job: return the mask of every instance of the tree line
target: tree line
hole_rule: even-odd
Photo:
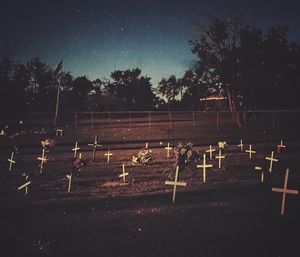
[[[204,98],[212,93],[222,91],[227,98],[230,110],[237,125],[241,126],[240,116],[236,114],[242,109],[279,109],[300,108],[300,102],[298,98],[298,88],[300,84],[300,44],[288,42],[288,27],[273,27],[263,31],[244,22],[241,15],[234,14],[229,17],[213,20],[210,25],[204,26],[195,22],[197,36],[189,41],[196,60],[193,66],[188,69],[180,79],[171,74],[168,78],[162,78],[158,85],[152,85],[150,76],[142,76],[142,70],[138,68],[112,71],[109,78],[100,78],[90,81],[86,76],[74,77],[70,72],[62,71],[60,84],[53,69],[38,58],[34,58],[25,63],[26,64],[4,58],[0,62],[0,112],[2,120],[15,120],[21,118],[29,112],[54,112],[56,100],[57,87],[60,86],[59,114],[63,114],[75,111],[161,110],[190,109],[198,110],[202,108],[200,98]]]

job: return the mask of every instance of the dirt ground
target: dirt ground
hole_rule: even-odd
[[[299,160],[300,142],[294,134],[286,136],[286,150],[280,154],[276,152],[276,147],[280,141],[280,133],[264,134],[217,134],[214,139],[212,131],[205,136],[202,132],[199,138],[183,134],[176,139],[152,130],[152,137],[144,140],[143,133],[147,135],[146,130],[140,127],[139,139],[133,129],[116,129],[105,130],[91,129],[66,130],[65,136],[55,137],[56,143],[47,155],[48,159],[40,175],[37,158],[41,153],[40,141],[47,135],[27,135],[21,138],[10,139],[0,138],[0,194],[1,256],[139,256],[201,256],[205,257],[226,256],[256,256],[295,257],[300,256],[300,195],[287,195],[285,215],[280,215],[282,194],[273,192],[271,187],[283,187],[286,167],[290,169],[288,188],[300,190]],[[187,182],[187,187],[177,187],[176,202],[172,204],[173,187],[164,185],[173,167],[175,159],[173,153],[167,159],[165,147],[169,141],[174,146],[180,141],[194,140],[196,148],[202,155],[211,143],[215,149],[217,141],[221,136],[230,143],[224,152],[226,157],[223,161],[222,168],[218,170],[216,158],[207,162],[214,165],[207,172],[206,184],[203,181],[202,170],[194,167],[188,168],[179,173],[179,181]],[[78,140],[82,158],[87,161],[87,165],[80,174],[73,174],[71,192],[67,193],[68,183],[66,176],[71,171],[74,142]],[[147,140],[153,153],[153,162],[149,165],[132,165],[131,159],[145,144]],[[99,140],[104,145],[97,151],[95,163],[91,162],[92,152],[86,143],[91,143],[95,134],[99,134]],[[257,153],[251,159],[237,146],[242,135],[247,149],[250,142]],[[20,153],[15,155],[16,163],[13,167],[13,171],[8,171],[8,160],[12,148],[17,142]],[[279,162],[274,164],[272,173],[268,172],[269,162],[264,158],[274,150]],[[22,173],[29,175],[30,184],[28,195],[24,196],[24,190],[18,191],[17,188],[25,182]],[[260,183],[260,173],[254,170],[254,166],[262,166],[265,171],[264,183]],[[129,174],[124,185],[119,177],[122,171],[122,163]],[[114,154],[108,164],[104,155],[108,148]]]

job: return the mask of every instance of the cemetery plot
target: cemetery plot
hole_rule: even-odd
[[[192,147],[200,153],[200,161],[181,170],[177,169],[173,173],[176,156],[173,151],[178,142],[160,138],[157,142],[149,142],[148,147],[152,152],[152,161],[149,165],[132,164],[132,156],[136,155],[140,149],[145,148],[146,140],[135,144],[125,140],[115,144],[109,143],[101,131],[82,130],[73,136],[74,131],[64,131],[64,136],[56,135],[56,145],[49,149],[47,156],[47,163],[42,174],[37,167],[37,156],[45,158],[41,152],[39,140],[34,137],[27,141],[36,143],[27,144],[25,138],[19,146],[19,153],[13,155],[13,172],[8,171],[13,144],[0,151],[0,190],[2,211],[0,215],[3,231],[2,241],[6,252],[10,252],[12,256],[99,256],[99,251],[106,256],[195,256],[295,256],[300,250],[297,240],[300,234],[300,225],[298,220],[300,213],[300,201],[298,191],[300,187],[299,167],[300,141],[284,141],[285,150],[276,154],[276,150],[281,138],[264,142],[252,141],[245,137],[227,138],[221,137],[231,143],[222,150],[218,150],[217,140]],[[82,155],[79,159],[86,165],[80,166],[80,170],[73,166],[74,157]],[[288,186],[281,187],[286,178],[285,169],[289,167]],[[282,217],[279,209],[285,194],[284,213]],[[271,159],[278,159],[271,172],[267,172],[270,168]],[[97,133],[99,137],[90,145],[88,145]],[[239,146],[242,142],[248,144],[243,149]],[[215,149],[215,153],[210,160],[210,151]],[[249,158],[250,150],[257,152]],[[104,147],[98,147],[99,140]]]

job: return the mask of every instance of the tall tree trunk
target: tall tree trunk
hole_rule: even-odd
[[[228,85],[226,88],[226,92],[229,103],[229,106],[232,116],[233,123],[239,127],[240,128],[244,127],[243,126],[240,115],[240,114],[239,110],[238,112],[236,107],[237,105],[236,98],[234,94],[229,90]]]

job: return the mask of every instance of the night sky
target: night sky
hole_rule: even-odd
[[[188,40],[195,36],[195,30],[192,21],[196,20],[203,24],[209,24],[214,17],[223,17],[233,11],[240,10],[244,15],[248,23],[255,23],[257,27],[264,29],[271,26],[282,25],[290,26],[289,40],[300,42],[300,21],[298,14],[300,5],[298,1],[265,1],[261,0],[247,1],[226,1],[222,0],[148,1],[139,0],[119,1],[114,0],[108,1],[101,0],[95,1],[38,1],[24,0],[22,1],[5,1],[8,3],[1,3],[0,22],[1,33],[0,50],[0,58],[6,57],[23,62],[37,56],[54,68],[62,58],[64,62],[64,70],[71,71],[74,76],[87,75],[89,79],[108,77],[111,72],[117,69],[130,69],[138,67],[142,69],[142,74],[150,76],[153,84],[170,75],[182,76],[185,70],[192,66],[194,58]]]

